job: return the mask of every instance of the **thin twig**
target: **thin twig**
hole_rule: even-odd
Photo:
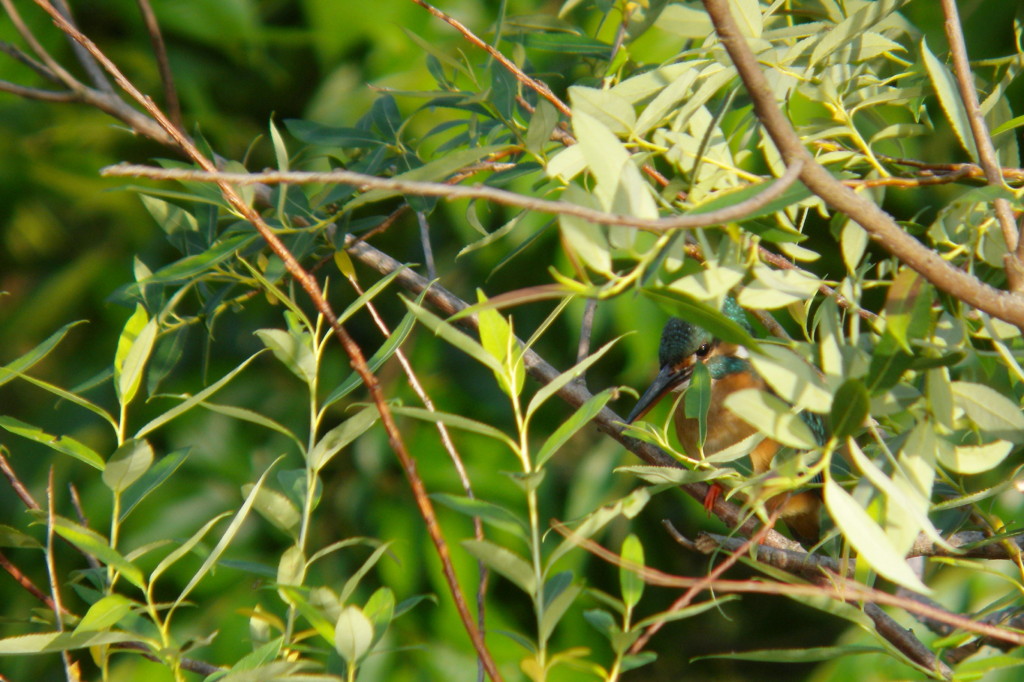
[[[6,447],[0,445],[0,469],[8,481],[15,493],[22,501],[29,510],[41,510],[40,506],[32,496],[15,472],[6,457],[7,451]]]
[[[964,105],[981,165],[984,170],[989,185],[1004,186],[1000,165],[979,104],[955,0],[941,0],[945,20],[944,25],[953,63],[953,69],[962,101]],[[1011,291],[1021,291],[1024,287],[1024,265],[1021,261],[1024,255],[1024,241],[1019,238],[1009,201],[1001,198],[994,200],[994,207],[1008,251],[1005,257],[1005,267]]]
[[[52,465],[49,470],[47,488],[47,504],[45,560],[50,587],[50,603],[54,616],[55,627],[59,631],[64,631],[63,616],[66,610],[62,603],[60,594],[59,583],[55,562],[54,539],[55,500],[54,481],[54,470]],[[65,670],[66,677],[69,682],[76,682],[80,679],[77,673],[77,665],[72,659],[68,650],[61,650],[61,656]]]
[[[801,159],[806,162],[800,176],[803,183],[833,209],[844,213],[864,228],[881,246],[924,277],[940,290],[953,295],[966,303],[1024,329],[1024,298],[995,288],[948,262],[940,254],[924,245],[907,233],[877,205],[847,188],[812,158],[789,121],[779,107],[758,61],[732,16],[727,0],[703,0],[720,41],[727,50],[752,100],[758,120],[764,126],[787,164]]]
[[[149,0],[136,0],[148,33],[163,86],[164,101],[170,120],[178,127],[183,129],[183,119],[179,100],[162,33],[158,22]]]
[[[113,94],[113,87],[103,71],[89,53],[80,45],[68,36],[65,36],[69,43],[79,63],[88,75],[94,86],[101,92]],[[66,0],[57,0],[57,8],[71,25],[77,25]]]
[[[570,108],[555,95],[546,84],[527,75],[499,51],[478,37],[463,24],[449,15],[423,0],[412,0],[415,4],[419,5],[436,17],[440,18],[460,32],[467,41],[488,53],[489,56],[501,64],[520,82],[536,92],[542,97],[550,102],[564,115],[572,116]]]
[[[48,608],[55,611],[59,608],[65,613],[70,613],[62,606],[58,607],[51,597],[44,592],[33,583],[31,579],[27,576],[4,555],[0,552],[0,566],[24,589],[31,595],[40,601]]]
[[[545,200],[483,185],[468,186],[384,178],[343,170],[325,172],[269,171],[254,173],[229,173],[210,168],[201,170],[165,168],[122,163],[104,168],[100,173],[107,177],[144,177],[152,179],[209,182],[221,185],[338,183],[357,186],[363,189],[383,189],[414,195],[443,197],[450,201],[460,199],[483,199],[499,204],[519,207],[533,211],[574,216],[594,223],[626,226],[657,233],[680,229],[702,228],[741,220],[779,198],[798,179],[803,163],[798,160],[794,165],[788,166],[784,174],[774,181],[762,183],[765,187],[761,192],[739,203],[713,211],[687,214],[657,219],[647,219],[601,211],[562,201]]]

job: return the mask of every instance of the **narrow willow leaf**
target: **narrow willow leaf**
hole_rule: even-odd
[[[751,355],[750,362],[778,396],[797,407],[817,413],[827,413],[832,403],[832,397],[816,370],[794,351],[779,345],[766,343],[761,346],[762,353]]]
[[[182,402],[146,424],[135,434],[134,438],[141,438],[183,413],[204,402],[229,382],[264,351],[259,351],[251,356],[230,372],[214,383],[193,396],[186,397]]]
[[[182,281],[208,271],[216,265],[234,256],[237,251],[247,246],[259,236],[255,234],[241,234],[229,238],[215,245],[205,252],[183,258],[178,261],[159,270],[146,280],[134,284],[129,287],[129,293],[136,294],[142,290],[145,286],[155,284],[164,284]],[[194,196],[188,198],[194,201]]]
[[[305,444],[290,430],[278,422],[264,415],[250,409],[204,401],[201,406],[211,411],[231,418],[265,427],[287,437],[296,444],[300,451],[305,448]]]
[[[846,645],[833,647],[815,647],[800,649],[774,649],[756,650],[723,654],[714,654],[696,657],[692,660],[713,659],[744,660],[767,662],[792,663],[809,663],[823,661],[829,661],[849,655],[876,654],[886,653],[886,649],[880,647],[857,645]]]
[[[62,517],[53,517],[53,528],[56,533],[84,552],[93,556],[103,563],[114,568],[130,582],[137,587],[144,590],[144,583],[142,571],[113,548],[107,538],[92,530]]]
[[[158,320],[154,318],[146,323],[132,343],[124,359],[123,367],[119,368],[115,367],[115,385],[120,403],[124,405],[130,404],[136,395],[141,382],[145,366],[151,355],[158,332]]]
[[[533,114],[530,119],[525,137],[525,145],[527,150],[534,154],[540,154],[544,146],[548,141],[553,130],[558,121],[559,115],[553,105],[546,100],[541,99],[538,103]]]
[[[213,567],[233,540],[247,517],[255,501],[256,495],[261,488],[267,475],[281,458],[277,458],[260,477],[238,511],[232,519],[224,533],[196,572],[174,602],[171,610],[176,609]]]
[[[639,573],[645,566],[644,548],[637,536],[631,533],[623,542],[620,553],[625,564],[620,567],[620,585],[623,601],[629,610],[637,605],[643,593],[645,584]]]
[[[120,594],[109,594],[92,604],[73,632],[77,635],[82,633],[107,630],[115,625],[132,610],[136,603]]]
[[[123,491],[121,501],[122,510],[120,520],[123,521],[130,513],[147,495],[158,487],[172,475],[185,460],[191,451],[189,446],[170,453],[159,459],[156,464],[150,467],[133,483]]]
[[[927,73],[943,110],[961,145],[973,161],[977,162],[978,156],[967,113],[959,94],[955,79],[947,67],[937,59],[927,46],[926,39],[922,37],[921,42],[921,53]]]
[[[265,518],[278,528],[292,536],[297,538],[297,531],[301,522],[301,514],[288,497],[280,492],[265,487],[258,491],[254,505],[255,509]],[[252,488],[251,484],[247,484],[241,488],[244,495],[248,495]]]
[[[732,412],[767,436],[789,447],[808,450],[816,447],[817,441],[809,426],[780,399],[764,391],[756,389],[744,389],[728,395],[724,405]]]
[[[86,463],[101,471],[105,468],[106,465],[101,455],[84,444],[69,436],[55,435],[48,434],[41,429],[9,416],[0,416],[0,428],[17,435],[21,436]]]
[[[697,441],[698,447],[702,449],[707,436],[707,417],[711,401],[711,379],[710,372],[705,364],[701,362],[694,363],[690,383],[683,397],[684,416],[698,420],[698,437]],[[695,456],[699,453],[686,453],[691,456]]]
[[[414,326],[415,318],[411,313],[405,316],[396,329],[392,331],[386,342],[367,360],[367,365],[371,372],[376,372],[399,348],[408,336]],[[342,399],[362,384],[362,379],[358,373],[353,371],[347,379],[337,386],[323,402],[322,411]]]
[[[528,528],[524,522],[512,512],[502,506],[492,502],[466,496],[439,493],[431,495],[432,499],[449,508],[470,516],[477,517],[486,522],[504,530],[512,532],[526,540]]]
[[[314,472],[319,471],[341,450],[372,427],[379,417],[379,413],[376,406],[369,406],[361,410],[324,435],[314,446],[307,456],[307,463]]]
[[[656,302],[671,314],[686,320],[710,332],[714,337],[730,343],[741,345],[755,352],[760,352],[760,346],[756,339],[742,326],[719,311],[687,294],[666,288],[667,289],[643,289],[642,293]]]
[[[280,329],[259,329],[255,333],[266,347],[271,350],[277,359],[296,376],[309,385],[314,385],[317,377],[317,363],[316,354],[312,346],[312,339],[308,333],[302,333],[298,334]]]
[[[1016,443],[1024,442],[1024,416],[1019,405],[989,386],[981,384],[962,381],[956,381],[951,384],[956,405],[964,410],[969,418],[983,431],[996,437]]]
[[[383,636],[394,617],[395,607],[395,599],[393,591],[387,587],[379,587],[369,598],[363,608],[364,615],[374,624],[374,642],[378,642]]]
[[[697,603],[682,609],[666,611],[655,614],[637,622],[634,626],[635,629],[644,629],[656,623],[677,621],[689,618],[714,608],[720,608],[722,604],[742,598],[737,594],[726,594],[705,602]]]
[[[478,314],[478,331],[483,348],[503,367],[503,371],[494,376],[504,392],[511,397],[517,397],[522,387],[525,369],[519,357],[517,341],[514,336],[511,323],[494,308],[482,308]],[[482,291],[478,290],[478,301],[484,304],[487,300]]]
[[[77,321],[66,324],[34,348],[8,364],[0,368],[0,387],[29,369],[47,356],[63,339],[71,328],[85,323],[85,321]]]
[[[577,547],[580,539],[588,539],[603,528],[614,519],[620,516],[633,519],[644,507],[650,499],[652,494],[649,488],[645,486],[637,489],[628,495],[611,504],[602,506],[587,516],[571,530],[575,537],[567,537],[552,552],[546,561],[549,566],[554,565],[560,558],[573,549]]]
[[[123,632],[86,632],[82,633],[62,632],[46,632],[0,639],[0,656],[50,653],[135,641],[140,637],[136,634]]]
[[[339,600],[343,603],[349,600],[362,580],[376,564],[377,564],[391,545],[390,541],[379,544],[358,570],[349,577],[338,596]]]
[[[884,532],[850,494],[829,478],[825,484],[824,492],[826,504],[830,514],[846,539],[857,551],[862,559],[881,575],[896,583],[921,594],[930,594],[930,590],[920,580],[900,553],[895,550]]]
[[[527,419],[548,399],[574,380],[581,376],[590,367],[608,352],[611,348],[622,337],[618,337],[605,344],[599,349],[569,369],[559,375],[538,390],[531,400],[526,411]]]
[[[373,624],[360,608],[354,605],[344,607],[335,624],[334,647],[338,654],[351,666],[368,652],[373,642],[374,636],[374,628]]]
[[[840,386],[836,393],[832,403],[830,422],[833,435],[837,438],[842,439],[856,434],[862,427],[870,409],[870,400],[866,389],[860,379],[849,379]]]
[[[537,453],[535,465],[538,469],[574,435],[591,421],[601,411],[616,392],[616,389],[609,388],[593,396],[577,409],[571,417],[560,425],[546,440]]]
[[[508,579],[527,594],[533,596],[537,588],[535,573],[527,560],[507,548],[485,540],[470,539],[462,542],[463,546],[476,558],[480,560],[491,569]]]
[[[150,583],[154,582],[169,568],[175,563],[190,552],[220,520],[230,515],[230,512],[223,512],[208,521],[188,539],[161,561],[154,569],[150,575]]]
[[[541,637],[545,639],[549,638],[569,607],[572,605],[583,589],[580,585],[569,584],[545,605],[540,625]]]
[[[435,423],[442,423],[448,426],[485,436],[505,443],[513,452],[518,454],[518,445],[511,438],[501,431],[490,425],[458,415],[428,410],[424,408],[393,406],[392,413]]]
[[[597,273],[612,277],[611,247],[606,236],[606,228],[578,217],[562,213],[558,218],[561,236],[568,251],[580,259],[584,265]],[[598,208],[593,196],[574,184],[570,184],[562,194],[562,201],[589,208]],[[564,153],[557,158],[561,158]]]
[[[875,2],[867,3],[859,10],[851,14],[833,28],[825,33],[813,51],[810,58],[810,64],[819,67],[823,66],[823,60],[834,51],[848,45],[895,11],[908,0],[879,0]]]
[[[479,362],[489,369],[496,375],[503,373],[503,367],[477,342],[450,324],[419,305],[402,298],[404,302],[414,316],[425,326],[443,339]]]
[[[1010,453],[1014,447],[1012,443],[1002,440],[997,440],[993,442],[974,446],[957,446],[951,450],[939,450],[939,460],[946,469],[959,474],[971,475],[990,471],[1000,464]]]
[[[102,475],[102,479],[105,485],[115,493],[121,493],[138,480],[148,471],[153,462],[154,456],[152,447],[145,439],[130,439],[121,445],[108,460]]]

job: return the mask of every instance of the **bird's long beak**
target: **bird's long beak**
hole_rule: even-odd
[[[681,368],[674,368],[668,365],[662,367],[655,379],[639,399],[636,405],[628,417],[625,423],[630,424],[643,416],[651,409],[668,393],[674,390],[681,390],[688,384],[693,372],[693,364],[688,364]]]

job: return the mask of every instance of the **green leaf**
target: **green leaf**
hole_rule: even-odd
[[[607,276],[612,276],[611,248],[606,235],[606,228],[602,226],[569,214],[559,214],[558,219],[559,228],[567,250],[579,258],[585,266],[597,273]],[[588,208],[598,208],[597,203],[591,194],[574,184],[570,184],[562,194],[561,201]]]
[[[617,392],[613,387],[592,396],[576,410],[570,418],[561,424],[545,441],[537,453],[535,465],[538,469],[574,435],[591,421],[604,408],[607,403]]]
[[[430,422],[441,423],[451,427],[485,436],[505,443],[514,453],[518,453],[518,445],[507,435],[493,426],[458,415],[430,410],[423,408],[395,406],[391,408],[394,414],[410,417]]]
[[[725,405],[729,410],[768,437],[784,445],[799,449],[808,450],[816,447],[817,441],[811,429],[798,414],[794,414],[788,405],[777,397],[757,389],[743,389],[729,395],[725,400]]]
[[[880,647],[857,645],[845,645],[833,647],[814,647],[799,649],[776,649],[756,650],[723,654],[714,654],[696,657],[692,660],[715,659],[744,660],[767,662],[792,663],[808,663],[834,660],[850,655],[875,654],[886,653],[886,649]]]
[[[904,4],[908,0],[878,0],[874,2],[866,3],[857,11],[853,13],[824,34],[813,51],[810,58],[810,64],[820,68],[824,66],[823,60],[834,51],[848,45],[860,37],[865,32],[874,27]]]
[[[154,457],[152,446],[145,439],[130,439],[121,445],[108,460],[102,475],[102,479],[105,485],[115,493],[122,493],[146,473],[152,464]]]
[[[103,597],[92,605],[74,630],[74,635],[92,631],[102,631],[107,630],[115,625],[132,610],[137,603],[119,594],[112,594]]]
[[[387,551],[391,543],[385,542],[378,545],[358,570],[347,579],[339,595],[339,599],[342,603],[348,601],[354,593],[360,582],[379,561]]]
[[[550,138],[559,117],[558,112],[552,104],[542,98],[538,103],[530,119],[524,140],[527,151],[536,154],[540,154],[543,148]]]
[[[520,394],[525,377],[525,368],[518,350],[518,344],[513,334],[511,324],[496,309],[485,307],[478,312],[478,329],[482,347],[505,369],[500,373],[496,374],[495,377],[503,391],[511,397],[516,397]],[[487,300],[482,291],[478,290],[478,301],[485,304]]]
[[[909,268],[903,268],[892,282],[887,295],[885,307],[886,331],[894,337],[906,353],[914,353],[908,341],[925,337],[930,325],[931,308],[934,291],[917,272]]]
[[[825,500],[829,513],[847,540],[867,563],[881,575],[896,583],[921,594],[930,594],[930,590],[920,580],[907,563],[905,559],[892,545],[884,532],[853,497],[831,479],[826,479],[824,490]]]
[[[129,514],[147,495],[158,487],[172,475],[185,460],[191,451],[191,447],[185,447],[174,451],[160,458],[155,465],[150,467],[133,483],[123,491],[121,501],[122,511],[119,521],[123,521]]]
[[[294,374],[308,385],[314,385],[317,377],[317,360],[310,335],[306,332],[296,333],[280,329],[260,329],[255,332],[266,347],[271,350],[277,359]]]
[[[313,471],[319,471],[343,448],[367,431],[379,419],[379,413],[376,406],[370,406],[363,409],[328,432],[320,439],[309,453],[307,463]]]
[[[120,403],[124,405],[130,404],[136,394],[141,381],[144,368],[151,354],[158,331],[158,322],[156,318],[149,320],[146,312],[140,303],[123,329],[116,352],[114,369],[115,385]]]
[[[70,456],[92,466],[101,471],[105,468],[106,464],[101,456],[95,451],[70,436],[51,435],[36,427],[9,416],[0,416],[0,427],[9,432],[39,443],[59,452]]]
[[[503,530],[511,532],[526,540],[528,528],[524,522],[512,512],[504,507],[492,502],[466,496],[440,493],[430,495],[432,499],[449,508],[470,516],[476,517]]]
[[[288,497],[280,492],[264,487],[257,493],[254,505],[256,511],[281,530],[295,537],[301,521],[301,514]],[[248,495],[252,489],[252,484],[247,484],[242,487],[243,495]]]
[[[46,632],[27,635],[14,636],[0,639],[0,656],[51,653],[139,640],[138,634],[120,632]]]
[[[63,339],[71,328],[85,323],[85,321],[77,321],[66,324],[35,347],[0,369],[0,387],[25,372],[47,356]]]
[[[887,332],[881,336],[873,351],[867,374],[868,380],[868,390],[873,395],[878,395],[890,389],[898,383],[903,374],[909,367],[911,356],[900,348],[899,343],[893,335]]]
[[[645,566],[644,548],[637,536],[631,533],[624,539],[620,552],[622,559],[630,565],[620,566],[620,584],[622,596],[627,609],[631,609],[637,605],[643,593],[645,584],[639,573]]]
[[[973,161],[977,162],[978,156],[967,113],[961,98],[953,75],[943,63],[937,59],[927,46],[926,39],[922,37],[921,42],[921,53],[927,73],[944,112],[961,145]]]
[[[277,458],[260,477],[229,524],[224,533],[206,558],[201,566],[192,577],[173,603],[171,610],[176,609],[213,567],[236,536],[254,503],[256,495],[261,488],[267,475],[281,458]]]
[[[154,569],[150,575],[150,582],[153,583],[169,568],[175,563],[190,552],[220,520],[230,515],[230,512],[223,512],[208,521],[188,539],[161,561]]]
[[[559,577],[569,572],[563,572],[554,577],[545,584],[545,603],[540,625],[541,637],[547,639],[551,634],[566,612],[582,591],[582,586],[570,583],[566,585],[553,596],[549,596],[549,589],[553,589],[553,585]],[[567,577],[571,581],[572,577],[569,573]]]
[[[706,365],[702,362],[698,362],[693,365],[690,383],[683,397],[684,415],[688,418],[697,419],[698,427],[698,433],[697,446],[702,449],[706,439],[707,431],[707,417],[711,401],[711,377]],[[691,456],[697,453],[686,453]]]
[[[233,370],[214,383],[193,396],[186,396],[182,402],[146,424],[135,434],[135,438],[141,438],[183,413],[204,402],[229,382],[252,362],[263,350],[249,357]]]
[[[1014,444],[1003,440],[997,440],[993,442],[974,446],[957,446],[951,450],[947,449],[939,451],[938,458],[942,465],[948,470],[959,474],[970,475],[987,472],[999,465],[1013,450]]]
[[[289,133],[301,141],[311,145],[317,145],[347,148],[371,148],[384,144],[384,140],[375,134],[372,130],[352,127],[336,127],[323,125],[315,122],[301,119],[287,119],[283,122]]]
[[[862,427],[870,409],[870,400],[866,389],[860,379],[849,379],[840,386],[833,399],[830,418],[830,422],[833,435],[839,439],[844,439],[848,436],[855,435]]]
[[[369,598],[363,608],[364,613],[374,626],[374,642],[380,641],[394,617],[395,607],[395,600],[393,591],[387,587],[379,587]]]
[[[980,430],[997,438],[1017,443],[1024,442],[1024,416],[1019,405],[989,386],[981,384],[962,381],[956,381],[951,385],[956,405],[964,410],[968,417]]]
[[[144,589],[143,575],[140,569],[121,555],[118,551],[110,546],[109,540],[95,531],[59,516],[53,518],[53,529],[59,535],[87,554],[91,554],[103,563],[114,568],[130,582],[137,587]]]
[[[526,411],[526,418],[529,419],[533,414],[544,402],[571,382],[584,374],[589,367],[606,354],[621,337],[617,337],[605,344],[599,349],[566,371],[560,374],[551,381],[540,388],[530,401]]]
[[[349,605],[343,608],[335,624],[334,647],[339,654],[350,666],[365,655],[369,650],[374,640],[374,625],[358,606]]]
[[[761,353],[752,355],[750,361],[754,368],[765,380],[777,395],[798,408],[817,413],[826,413],[831,406],[832,396],[817,371],[800,356],[789,349],[776,344],[766,343],[761,346]]]
[[[423,324],[435,334],[476,360],[492,371],[496,375],[503,373],[503,368],[499,362],[478,343],[467,335],[421,306],[404,298],[403,301],[413,315]]]
[[[529,595],[534,595],[537,588],[536,578],[533,569],[526,559],[506,548],[486,540],[462,540],[462,545],[476,558],[480,560],[491,569],[505,577]]]
[[[149,285],[158,284],[167,284],[186,280],[196,275],[207,272],[216,265],[234,256],[237,251],[247,246],[258,238],[258,234],[241,234],[229,238],[217,244],[205,252],[184,258],[157,271],[150,277],[129,287],[129,294],[136,295]]]

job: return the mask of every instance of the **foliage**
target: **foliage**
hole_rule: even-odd
[[[20,672],[104,679],[376,679],[495,676],[533,680],[620,679],[638,667],[661,677],[761,670],[763,661],[801,665],[833,680],[873,665],[874,677],[1011,675],[1020,662],[1015,631],[1024,572],[1014,521],[1019,513],[1024,279],[1012,204],[1020,200],[1018,76],[1024,63],[1021,16],[1005,10],[1008,48],[971,64],[980,104],[960,92],[965,78],[917,4],[896,0],[737,0],[733,2],[567,2],[556,13],[513,15],[504,4],[463,32],[469,39],[491,27],[491,51],[440,44],[412,26],[403,35],[431,80],[357,95],[366,108],[328,121],[315,100],[303,117],[274,117],[247,153],[225,154],[235,141],[227,109],[205,119],[199,69],[184,59],[179,79],[195,149],[157,126],[151,109],[113,115],[164,146],[158,169],[107,169],[111,175],[148,177],[120,188],[137,196],[168,245],[136,256],[109,296],[120,331],[109,339],[65,317],[3,349],[3,454],[29,515],[6,513],[3,552],[42,590],[20,590],[0,651]],[[672,314],[745,348],[771,391],[747,389],[725,405],[791,451],[755,477],[744,459],[755,442],[706,458],[676,446],[664,412],[628,428],[624,443],[648,465],[614,468],[622,449],[589,425],[623,440],[621,420],[605,409],[654,372],[658,330]],[[799,548],[765,529],[760,547],[717,545],[718,569],[685,554],[702,543],[665,544],[657,513],[677,515],[707,480],[721,483],[744,517],[765,521],[768,497],[820,486],[832,529],[812,551],[828,575],[770,550]],[[193,38],[235,56],[276,30],[247,2],[234,18],[207,8],[211,22],[184,22],[181,8],[157,12],[175,44]],[[314,50],[325,72],[346,49],[324,25],[328,3],[307,2]],[[724,36],[715,6],[730,14],[768,81],[758,90]],[[754,623],[759,609],[768,632],[722,647],[713,635],[724,613]],[[207,156],[234,174],[273,164],[279,172],[212,184]],[[680,408],[707,415],[706,374],[698,373]],[[720,311],[730,295],[759,323],[757,339]],[[777,627],[791,619],[819,618],[828,636]],[[815,164],[787,148],[778,126],[790,125]],[[829,424],[829,436],[818,439],[801,413],[814,413]],[[735,562],[760,581],[724,580],[720,574]],[[774,618],[781,594],[799,605],[791,617]],[[758,590],[775,595],[769,607],[737,595]],[[684,525],[689,536],[708,522],[694,511]],[[21,295],[24,311],[47,301]],[[773,125],[765,101],[785,115]],[[50,32],[37,15],[28,31]]]

